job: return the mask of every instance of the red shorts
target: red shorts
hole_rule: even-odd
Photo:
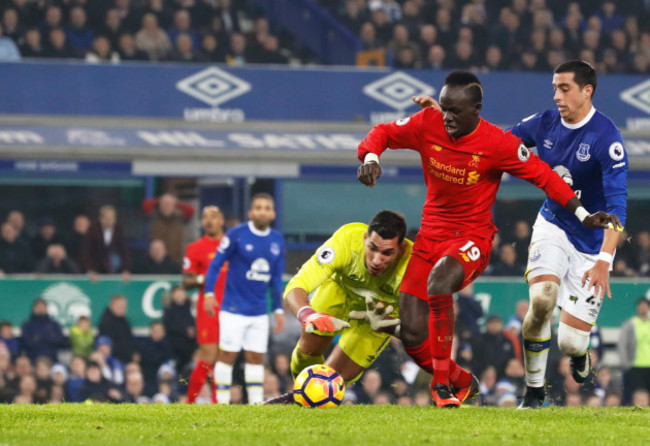
[[[218,344],[219,340],[219,310],[218,305],[215,305],[215,315],[211,316],[204,311],[204,299],[202,293],[197,301],[196,314],[196,328],[197,334],[196,338],[199,345],[204,344]]]
[[[433,267],[442,257],[449,256],[457,259],[464,269],[465,277],[460,290],[473,281],[482,273],[489,263],[493,237],[485,238],[464,235],[437,240],[418,234],[416,238],[411,257],[400,288],[400,292],[407,293],[427,302],[427,283],[429,275]]]

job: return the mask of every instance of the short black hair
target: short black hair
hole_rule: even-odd
[[[391,239],[397,237],[400,244],[404,240],[406,232],[406,220],[402,214],[389,210],[383,210],[375,214],[369,223],[367,233],[370,234],[374,232],[384,239]]]
[[[587,85],[593,85],[592,99],[595,94],[597,83],[597,74],[593,67],[587,62],[580,60],[569,60],[558,65],[554,70],[554,74],[571,72],[574,73],[574,80],[582,90]]]
[[[272,195],[268,193],[262,192],[253,195],[250,202],[251,206],[258,199],[265,199],[270,201],[274,204],[274,199]]]
[[[650,305],[650,300],[643,296],[639,298],[636,303],[637,306],[642,303],[644,303]]]
[[[475,74],[471,72],[463,70],[454,70],[447,75],[444,85],[465,87],[471,99],[476,103],[481,103],[483,98],[483,91],[481,82]]]

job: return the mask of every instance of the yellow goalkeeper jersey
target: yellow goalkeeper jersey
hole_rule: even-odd
[[[327,281],[332,280],[348,294],[350,309],[356,309],[365,310],[365,296],[371,296],[377,301],[393,305],[395,309],[393,314],[396,315],[399,301],[399,289],[411,255],[413,242],[405,238],[403,252],[394,264],[380,276],[375,277],[368,273],[365,266],[363,237],[368,228],[368,224],[358,223],[350,223],[341,227],[332,235],[300,269],[296,275],[289,281],[284,293],[285,297],[292,289],[301,288],[311,293]]]

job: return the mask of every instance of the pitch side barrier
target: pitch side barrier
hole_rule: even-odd
[[[373,68],[341,67],[291,68],[283,66],[256,66],[234,67],[223,65],[148,63],[93,64],[54,61],[50,62],[0,62],[0,114],[9,115],[144,118],[162,118],[197,122],[298,121],[378,123],[401,118],[419,110],[411,101],[411,96],[424,94],[437,96],[443,84],[447,71],[429,70],[400,70]],[[554,107],[550,73],[524,73],[494,72],[480,75],[485,91],[483,116],[490,121],[504,125],[511,125],[534,112]],[[650,130],[650,81],[645,75],[600,75],[595,105],[614,120],[618,127],[633,130]]]

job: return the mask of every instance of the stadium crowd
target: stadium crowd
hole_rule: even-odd
[[[88,317],[81,316],[66,337],[58,323],[47,314],[47,303],[40,298],[34,301],[31,314],[21,328],[21,336],[15,338],[12,323],[0,321],[0,403],[52,403],[93,401],[97,402],[168,403],[185,401],[187,381],[195,362],[195,332],[190,300],[183,287],[175,286],[164,298],[164,319],[151,323],[149,337],[134,336],[126,314],[128,303],[123,295],[115,295],[103,313],[97,327],[92,327]],[[480,395],[473,404],[506,407],[515,406],[525,387],[520,334],[522,320],[528,308],[528,301],[518,302],[513,315],[506,321],[495,315],[484,316],[480,304],[473,298],[471,287],[459,292],[456,299],[457,325],[455,340],[455,356],[458,363],[480,375]],[[650,405],[649,382],[641,375],[641,387],[632,391],[623,384],[635,366],[628,362],[623,370],[601,365],[602,345],[599,332],[595,327],[591,341],[594,372],[586,383],[580,387],[571,377],[568,361],[554,345],[551,350],[548,385],[550,404],[564,406],[616,406],[625,405],[646,406]],[[429,376],[408,359],[396,338],[358,383],[346,390],[346,404],[395,404],[408,406],[430,404]],[[300,334],[300,325],[293,317],[282,334],[272,334],[263,387],[265,398],[272,398],[292,388],[289,354]],[[246,403],[242,357],[235,364],[231,404]],[[637,304],[637,316],[648,318],[649,301],[640,298]],[[208,382],[197,399],[197,403],[211,404],[211,390]],[[619,352],[630,350],[631,337],[621,336]],[[483,329],[479,321],[485,321]]]
[[[404,68],[539,71],[547,71],[570,58],[579,58],[590,63],[602,73],[647,73],[650,65],[650,5],[643,1],[584,0],[569,2],[552,2],[538,0],[319,0],[320,5],[342,24],[359,37],[364,51],[384,50],[395,68]],[[290,31],[270,23],[254,2],[242,0],[118,0],[113,1],[69,0],[34,2],[23,0],[1,0],[0,60],[17,60],[21,58],[61,58],[84,59],[90,63],[129,61],[217,62],[239,65],[252,63],[299,64],[319,62],[316,57],[291,35]]]

